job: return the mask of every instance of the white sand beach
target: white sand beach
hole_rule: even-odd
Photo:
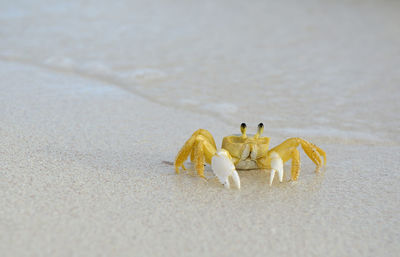
[[[0,256],[398,256],[400,252],[400,101],[400,1],[256,1],[120,1],[113,3],[106,1],[21,1],[0,2]],[[314,165],[303,152],[299,181],[290,181],[290,164],[285,166],[284,182],[269,186],[269,170],[239,171],[242,188],[227,190],[214,177],[210,167],[205,167],[208,181],[196,176],[193,166],[187,163],[189,171],[177,175],[171,164],[183,143],[198,127],[210,130],[219,146],[224,136],[238,132],[241,122],[247,122],[249,132],[255,132],[259,121],[265,124],[264,135],[271,137],[271,148],[290,137],[302,137],[325,149],[328,159],[326,170],[316,175]]]

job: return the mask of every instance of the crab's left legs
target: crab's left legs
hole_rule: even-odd
[[[278,172],[280,182],[282,182],[283,172],[283,163],[292,160],[291,177],[293,181],[297,180],[299,175],[300,169],[300,154],[297,148],[300,145],[309,158],[316,164],[316,173],[323,166],[326,164],[326,153],[322,149],[311,143],[303,139],[299,138],[290,138],[279,145],[275,147],[268,151],[267,157],[259,159],[258,162],[260,167],[265,167],[271,169],[270,183],[271,186],[275,173]],[[321,156],[324,160],[322,162]]]

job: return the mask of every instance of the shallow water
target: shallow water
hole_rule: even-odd
[[[212,1],[189,3],[170,1],[148,3],[137,1],[126,1],[110,4],[106,1],[86,2],[76,1],[56,3],[46,0],[37,5],[27,1],[1,3],[0,21],[1,29],[0,60],[19,62],[45,67],[51,70],[70,73],[112,83],[154,102],[216,117],[231,127],[247,121],[254,129],[259,122],[266,123],[266,132],[286,136],[314,136],[335,142],[400,145],[400,120],[398,115],[400,90],[400,39],[399,1],[346,1],[332,2],[306,1],[301,4],[290,1],[255,1],[248,3],[237,1]]]

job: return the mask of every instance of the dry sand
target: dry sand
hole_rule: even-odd
[[[368,2],[355,1],[329,2],[308,1],[300,6],[285,0],[280,3],[258,1],[247,5],[228,1],[189,4],[182,1],[166,1],[152,4],[138,1],[112,4],[101,1],[91,4],[81,1],[63,3],[9,2],[0,4],[0,212],[0,256],[398,256],[400,252],[400,172],[400,133],[399,129],[400,65],[400,4],[394,1]],[[287,173],[283,184],[275,181],[272,187],[268,187],[269,173],[265,171],[239,171],[243,189],[225,190],[206,167],[208,182],[192,174],[194,169],[176,176],[170,163],[183,143],[196,128],[205,128],[212,132],[218,145],[224,135],[238,132],[238,126],[244,120],[252,131],[260,121],[266,124],[265,132],[274,146],[290,136],[301,136],[317,144],[328,153],[328,167],[320,174],[315,174],[313,163],[302,153],[302,169],[298,182],[291,182]]]

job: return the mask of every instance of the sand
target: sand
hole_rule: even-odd
[[[398,115],[400,90],[400,23],[398,16],[400,5],[395,1],[347,1],[331,2],[307,1],[301,5],[291,2],[255,1],[251,4],[230,1],[189,3],[177,1],[148,2],[130,1],[111,4],[107,1],[55,3],[43,0],[39,2],[9,1],[0,4],[0,212],[0,256],[398,256],[400,249],[400,174],[400,120]],[[171,164],[179,148],[195,129],[204,128],[212,132],[219,147],[223,136],[239,132],[240,122],[247,122],[250,132],[254,132],[259,121],[266,125],[264,134],[271,137],[272,147],[291,136],[301,136],[323,148],[328,154],[328,166],[319,174],[314,174],[314,164],[302,153],[302,168],[298,182],[289,181],[290,165],[285,165],[285,182],[268,185],[269,171],[238,171],[243,188],[226,190],[206,167],[207,181],[194,175],[193,167],[188,163],[189,171],[176,175]]]

